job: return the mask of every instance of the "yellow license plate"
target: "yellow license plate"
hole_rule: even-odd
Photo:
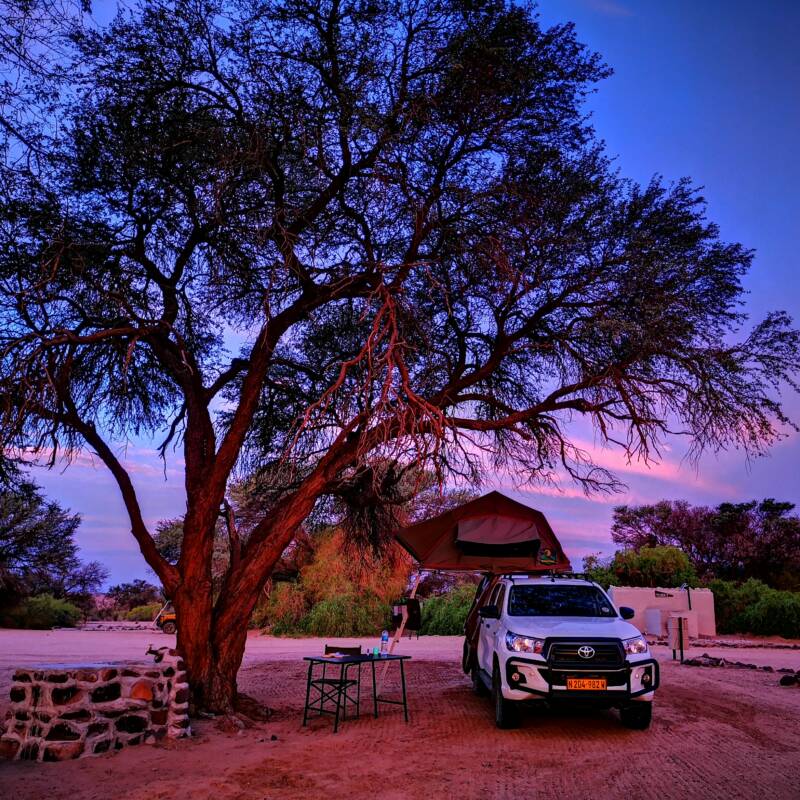
[[[590,678],[575,678],[567,677],[567,690],[580,690],[601,691],[607,689],[607,682],[605,678],[600,679]]]

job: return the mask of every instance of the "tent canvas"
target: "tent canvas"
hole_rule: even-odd
[[[495,491],[489,493],[437,516],[400,530],[395,535],[398,541],[420,564],[423,569],[431,570],[500,572],[530,572],[550,570],[569,570],[571,566],[544,514]]]

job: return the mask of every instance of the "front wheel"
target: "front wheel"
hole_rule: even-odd
[[[622,724],[626,727],[637,730],[646,730],[650,725],[652,718],[652,703],[648,702],[638,702],[620,709],[620,716]]]
[[[170,635],[175,634],[177,630],[177,625],[173,622],[167,622],[163,625],[162,630],[163,632]]]
[[[518,704],[514,701],[508,700],[503,697],[499,666],[496,662],[493,669],[492,694],[494,704],[496,727],[502,729],[509,729],[517,727],[519,723],[519,713]]]
[[[473,692],[478,696],[486,696],[489,692],[480,675],[480,670],[477,664],[473,664],[470,672]]]

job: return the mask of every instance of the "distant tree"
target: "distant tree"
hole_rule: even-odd
[[[176,564],[180,557],[183,534],[183,521],[181,517],[162,520],[157,523],[155,532],[153,538],[157,549],[163,558],[171,564]]]
[[[160,601],[162,596],[159,588],[142,579],[135,580],[111,586],[106,593],[114,602],[117,609],[121,611],[130,611],[133,607],[148,605]]]
[[[352,532],[385,535],[385,510],[410,464],[476,485],[488,470],[509,468],[520,481],[553,481],[563,472],[592,492],[620,485],[578,446],[570,421],[582,417],[631,457],[653,458],[663,437],[677,426],[691,437],[693,452],[730,444],[763,453],[787,421],[776,394],[800,365],[800,338],[782,312],[744,331],[741,279],[753,256],[744,246],[722,242],[691,182],[634,184],[621,179],[594,136],[581,101],[609,71],[597,55],[580,45],[570,24],[543,29],[532,6],[500,0],[376,0],[144,0],[101,31],[65,30],[64,87],[49,112],[60,124],[28,168],[0,167],[0,444],[49,454],[91,448],[117,481],[133,535],[181,616],[178,643],[185,656],[194,704],[219,712],[232,712],[249,617],[282,553],[316,511],[338,501],[351,507]],[[187,500],[180,559],[173,565],[158,552],[129,473],[115,452],[114,439],[165,433],[162,454],[180,442]],[[226,522],[231,554],[221,592],[210,581],[219,519],[232,476],[267,468],[280,475],[244,539]],[[229,354],[229,330],[247,341],[238,355]]]
[[[80,524],[80,516],[64,510],[56,502],[46,500],[37,486],[28,480],[22,480],[0,490],[0,570],[8,574],[4,584],[26,594],[49,594],[58,599],[69,599],[84,606],[90,594],[98,590],[107,577],[107,570],[96,561],[85,563],[81,561],[74,535]]]
[[[724,503],[716,507],[692,506],[684,501],[663,501],[652,505],[615,507],[612,525],[612,537],[615,543],[633,550],[661,545],[675,546],[687,553],[698,574],[706,580],[716,578],[741,581],[754,578],[776,588],[800,589],[800,519],[791,503],[767,499],[738,504]]]

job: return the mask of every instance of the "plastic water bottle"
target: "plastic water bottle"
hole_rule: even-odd
[[[382,631],[381,639],[380,652],[382,656],[388,655],[389,639],[389,634],[387,630]]]

